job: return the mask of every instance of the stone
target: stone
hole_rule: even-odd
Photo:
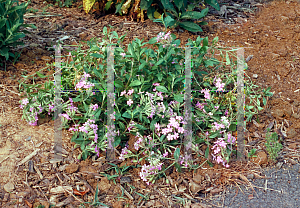
[[[12,192],[15,188],[13,183],[9,182],[5,184],[4,187],[3,187],[6,192]]]
[[[204,177],[198,174],[197,175],[196,174],[194,178],[193,176],[193,179],[195,182],[201,184],[199,183],[203,183],[202,182],[204,178]]]
[[[103,192],[107,192],[111,186],[108,179],[105,177],[103,178],[102,178],[100,183],[99,184],[99,189]]]
[[[293,138],[297,135],[297,133],[293,127],[289,127],[291,128],[288,128],[287,133],[287,138],[290,138],[288,139]]]
[[[113,208],[123,208],[123,202],[121,201],[117,201],[113,203]]]
[[[70,173],[75,173],[79,168],[79,166],[80,165],[73,163],[69,165],[65,168],[65,169],[67,173],[72,174]]]
[[[275,117],[282,117],[284,114],[283,110],[279,109],[275,109],[275,110],[271,112]]]
[[[292,116],[293,117],[297,119],[299,119],[300,117],[300,115],[296,113],[293,113]]]
[[[267,154],[263,151],[261,151],[257,153],[256,156],[258,157],[252,157],[251,160],[252,162],[259,165],[266,164],[268,163],[268,159]]]
[[[195,194],[201,190],[202,190],[202,186],[201,186],[196,183],[192,181],[191,181],[190,185],[190,189],[193,194]]]

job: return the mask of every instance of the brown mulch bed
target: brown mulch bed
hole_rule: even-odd
[[[300,5],[294,1],[276,2],[268,4],[259,4],[261,11],[256,15],[237,9],[232,13],[228,12],[227,19],[211,16],[207,16],[208,26],[204,27],[204,33],[193,34],[179,29],[172,30],[184,45],[188,38],[195,40],[198,35],[202,37],[208,36],[210,41],[215,37],[219,36],[220,46],[237,47],[250,47],[245,49],[245,58],[253,54],[253,59],[248,62],[249,69],[247,73],[256,85],[266,88],[270,86],[274,96],[270,99],[265,109],[259,113],[259,123],[254,121],[247,123],[246,140],[246,146],[248,150],[254,148],[258,149],[258,157],[251,162],[230,162],[230,168],[226,169],[219,165],[211,167],[203,160],[196,162],[204,165],[195,171],[176,172],[174,167],[167,171],[167,178],[171,183],[166,185],[166,181],[163,177],[152,186],[147,186],[138,176],[140,168],[131,168],[126,176],[116,180],[116,184],[99,173],[111,167],[106,161],[104,153],[98,158],[93,157],[79,163],[76,159],[80,152],[70,141],[72,134],[66,130],[63,131],[63,161],[57,162],[52,160],[54,156],[53,147],[54,123],[46,118],[40,122],[38,126],[29,126],[26,122],[21,120],[22,112],[19,106],[20,94],[18,90],[19,85],[18,80],[22,79],[22,75],[33,74],[53,62],[54,51],[46,50],[58,39],[69,36],[63,43],[73,45],[82,40],[88,40],[93,37],[102,37],[102,30],[104,26],[112,25],[115,31],[120,35],[127,33],[125,44],[136,38],[148,40],[155,36],[165,28],[148,20],[144,22],[133,22],[127,17],[120,17],[113,15],[109,15],[96,19],[94,15],[86,15],[81,7],[67,8],[48,7],[47,12],[62,15],[49,17],[41,16],[26,18],[26,23],[34,23],[38,28],[24,39],[25,44],[20,58],[15,65],[8,64],[6,71],[0,71],[0,171],[0,207],[36,207],[40,204],[49,207],[50,202],[55,202],[57,207],[77,207],[84,202],[91,202],[94,198],[97,185],[99,189],[99,201],[112,207],[205,207],[209,198],[224,191],[229,184],[251,186],[247,178],[261,178],[262,167],[270,166],[276,164],[268,162],[268,156],[265,147],[265,130],[272,122],[274,130],[283,132],[283,149],[278,160],[294,164],[298,162],[299,156],[300,79],[298,50],[299,34],[298,20],[300,13]],[[30,7],[42,10],[46,5],[41,1],[33,1]],[[126,162],[114,161],[119,166],[123,166]],[[180,198],[186,201],[185,205],[179,204]],[[127,165],[136,165],[127,160]],[[114,175],[113,170],[106,174]],[[196,155],[192,155],[194,159],[199,159]],[[139,194],[147,196],[145,200]],[[201,146],[202,153],[206,146]]]

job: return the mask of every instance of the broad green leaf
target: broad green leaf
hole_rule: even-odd
[[[206,9],[204,9],[200,12],[194,11],[190,11],[184,12],[180,18],[183,19],[199,19],[203,18],[207,15],[208,9],[207,7]]]
[[[122,117],[126,118],[130,118],[131,119],[132,118],[130,114],[127,112],[126,112],[122,114]]]
[[[142,125],[138,124],[133,125],[139,129],[143,130],[147,130],[147,128],[146,128]]]
[[[174,151],[174,156],[175,160],[178,160],[180,155],[180,148],[176,148],[175,153]]]
[[[195,23],[191,22],[181,22],[180,21],[179,26],[189,31],[194,32],[201,32],[203,31],[199,25]]]
[[[143,10],[147,10],[151,5],[153,1],[154,0],[141,0],[140,4],[140,8]]]
[[[178,94],[174,95],[174,98],[177,102],[182,103],[184,99],[183,95],[181,94]]]
[[[169,91],[163,86],[156,86],[157,91],[163,92],[166,93]]]
[[[165,136],[164,134],[160,137],[159,141],[160,139],[160,143],[161,142],[164,140]]]
[[[170,16],[168,16],[164,18],[165,27],[168,27],[166,28],[171,27],[175,24],[175,20]]]
[[[217,1],[218,0],[204,0],[206,4],[207,3],[208,4],[217,10],[220,11],[220,7]]]
[[[129,86],[133,87],[138,86],[142,84],[141,81],[137,80],[135,80],[132,82],[131,83]]]

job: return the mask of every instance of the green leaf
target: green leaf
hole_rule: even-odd
[[[229,131],[236,131],[236,124],[231,124],[229,127]]]
[[[226,51],[226,65],[230,65],[231,62],[230,61],[228,53]]]
[[[142,84],[141,81],[137,80],[135,80],[132,82],[131,83],[129,86],[133,87],[138,86]]]
[[[155,130],[155,126],[156,120],[152,120],[150,124],[150,130],[153,131]]]
[[[203,40],[203,47],[208,46],[208,37],[205,37]]]
[[[111,0],[112,1],[108,1],[106,4],[104,9],[107,10],[109,9],[113,1]]]
[[[103,55],[97,53],[94,53],[90,55],[94,57],[97,58],[104,58]]]
[[[163,78],[163,75],[160,73],[158,73],[157,76],[159,81],[161,82]]]
[[[161,0],[161,2],[164,8],[167,10],[174,12],[174,13],[178,15],[176,15],[177,16],[179,15],[177,13],[176,10],[173,5],[169,0]]]
[[[174,153],[174,157],[176,161],[179,159],[180,153],[180,148],[176,148],[175,152]]]
[[[164,92],[164,93],[168,93],[168,90],[163,86],[156,86],[157,91]]]
[[[159,141],[162,142],[164,140],[165,136],[164,134],[160,137]]]
[[[205,158],[208,158],[209,152],[209,146],[207,146],[205,153]]]
[[[44,75],[39,72],[36,72],[36,74],[41,78],[43,78],[48,77]]]
[[[199,25],[195,23],[191,22],[181,22],[180,21],[179,26],[189,31],[194,32],[201,32],[203,31]]]
[[[182,8],[184,4],[183,0],[174,0],[174,2],[176,6],[180,11],[181,9]]]
[[[165,28],[171,27],[175,24],[175,20],[170,16],[168,16],[164,18],[165,27],[167,27]]]
[[[139,129],[143,130],[147,130],[147,128],[146,128],[142,125],[138,124],[133,125]]]
[[[264,106],[265,106],[267,102],[265,97],[263,97],[263,102]]]
[[[207,3],[208,4],[217,10],[220,11],[220,7],[217,1],[218,0],[204,0],[206,4]]]
[[[154,0],[141,0],[140,4],[140,8],[143,10],[147,10],[151,5],[153,1]]]
[[[153,37],[155,38],[151,38],[148,42],[148,44],[153,44],[157,43],[157,37]]]
[[[7,61],[9,58],[9,49],[6,47],[2,47],[0,50],[0,55],[5,57]]]
[[[204,9],[200,12],[194,11],[190,11],[184,12],[180,18],[183,19],[200,19],[206,16],[208,12],[208,8]]]
[[[184,99],[183,95],[181,94],[178,94],[174,95],[174,98],[177,102],[182,103]]]
[[[122,117],[131,119],[133,117],[127,112],[126,112],[122,114]]]

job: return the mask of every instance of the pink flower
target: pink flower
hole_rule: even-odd
[[[120,96],[124,96],[122,95],[126,94],[126,90],[123,91],[123,93],[122,91]]]
[[[123,56],[123,59],[125,57],[126,53],[122,53],[119,55]]]
[[[131,95],[134,91],[134,89],[132,89],[128,91],[127,95]]]
[[[130,107],[132,103],[133,105],[133,102],[130,98],[127,102],[127,103]]]
[[[161,84],[157,83],[152,84],[155,86],[159,86]]]

